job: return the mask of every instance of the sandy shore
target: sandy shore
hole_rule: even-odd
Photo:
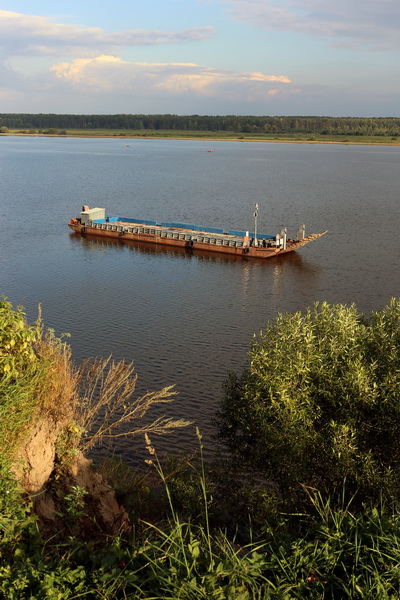
[[[355,140],[304,140],[287,138],[283,139],[263,139],[247,137],[245,138],[236,137],[228,138],[210,137],[190,136],[179,136],[145,135],[132,135],[126,134],[122,135],[116,134],[105,135],[85,134],[64,134],[22,133],[1,133],[0,137],[51,137],[62,138],[119,139],[122,141],[133,140],[166,140],[185,141],[222,142],[235,142],[282,143],[305,144],[325,144],[362,146],[366,145],[377,146],[400,146],[400,140],[376,142]]]

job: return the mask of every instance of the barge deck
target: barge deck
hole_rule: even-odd
[[[132,240],[185,248],[189,250],[206,250],[246,257],[267,258],[294,251],[324,235],[327,232],[312,234],[305,236],[303,224],[296,239],[288,239],[285,228],[279,234],[273,235],[254,232],[232,230],[227,232],[222,229],[191,225],[183,223],[159,223],[152,221],[122,217],[106,217],[104,209],[83,206],[80,217],[71,219],[68,225],[73,231],[82,235],[88,234],[100,237],[116,238],[122,241]]]

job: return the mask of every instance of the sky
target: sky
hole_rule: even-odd
[[[221,115],[287,115],[348,117],[400,117],[400,0],[34,0],[0,0],[0,113],[136,114]]]

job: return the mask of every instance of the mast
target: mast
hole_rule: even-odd
[[[254,240],[254,246],[257,246],[257,224],[258,210],[259,208],[258,203],[255,203],[255,211],[253,215],[255,220],[255,225],[254,229],[255,233]]]

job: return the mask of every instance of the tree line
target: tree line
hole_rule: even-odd
[[[73,114],[25,114],[1,113],[0,118],[0,127],[13,129],[28,130],[41,130],[51,128],[89,130],[97,129],[124,130],[161,130],[225,132],[259,134],[302,133],[326,135],[353,135],[396,136],[400,135],[400,118],[319,117],[315,116],[251,116],[229,115],[225,116],[154,114],[150,115],[138,114],[87,115]]]

